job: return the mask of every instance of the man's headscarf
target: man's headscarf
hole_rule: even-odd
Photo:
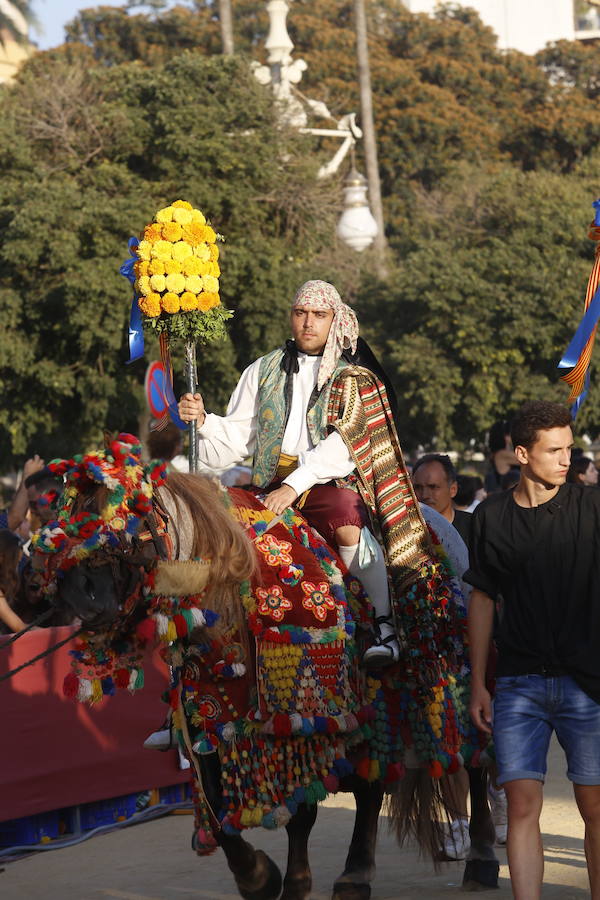
[[[358,322],[355,313],[348,305],[344,303],[335,287],[329,283],[319,280],[311,280],[303,284],[296,294],[291,308],[299,307],[323,310],[332,309],[334,313],[318,374],[317,387],[320,390],[334,372],[336,365],[344,350],[350,350],[355,354],[359,330]]]

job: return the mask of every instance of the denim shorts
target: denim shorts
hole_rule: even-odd
[[[546,760],[551,735],[554,730],[565,752],[567,761],[567,777],[576,784],[600,785],[600,705],[590,698],[570,676],[549,677],[538,675],[497,677],[493,713],[493,733],[498,771],[498,784],[518,779],[531,779],[544,782],[547,769]]]

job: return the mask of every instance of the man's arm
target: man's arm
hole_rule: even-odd
[[[485,685],[485,677],[489,647],[492,634],[494,614],[494,602],[490,596],[478,588],[474,588],[471,594],[468,617],[469,648],[471,667],[471,686],[470,715],[476,727],[491,734],[491,697]]]
[[[198,424],[198,448],[200,463],[215,469],[227,468],[240,463],[253,454],[255,445],[258,404],[258,379],[260,360],[258,360],[244,371],[231,397],[225,417],[206,412],[201,395],[184,394],[179,403],[179,416],[186,422],[196,420]]]
[[[27,490],[25,486],[25,482],[28,477],[44,467],[44,461],[37,454],[25,462],[23,469],[22,478],[11,504],[7,511],[8,528],[14,532],[24,520],[27,514],[29,501]]]

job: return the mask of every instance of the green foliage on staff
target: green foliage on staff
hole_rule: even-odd
[[[410,14],[394,0],[368,2],[372,80],[390,258],[390,278],[378,284],[369,251],[357,256],[336,241],[334,227],[339,208],[339,182],[315,182],[316,167],[335,152],[337,142],[319,144],[278,127],[271,93],[254,82],[248,60],[263,59],[268,21],[262,0],[235,0],[236,58],[221,58],[219,26],[212,1],[197,0],[195,7],[142,15],[108,7],[83,11],[69,28],[67,44],[31,59],[13,86],[3,86],[0,128],[0,388],[0,466],[35,450],[47,456],[73,452],[99,440],[103,427],[137,429],[145,361],[125,367],[129,291],[117,268],[126,257],[128,236],[138,233],[157,207],[181,196],[203,209],[227,240],[220,259],[223,304],[235,311],[227,341],[200,353],[200,378],[209,408],[221,411],[242,367],[287,336],[287,307],[294,290],[309,276],[334,281],[359,311],[364,331],[389,369],[400,398],[406,446],[461,446],[483,439],[488,425],[529,396],[567,398],[554,368],[580,317],[594,246],[585,238],[598,186],[600,54],[596,48],[562,42],[533,57],[499,51],[493,35],[470,10],[443,10],[434,18]],[[304,94],[326,101],[335,117],[358,108],[351,1],[295,0],[288,22],[296,55],[310,65],[301,86]],[[593,388],[577,423],[596,434],[600,426],[600,389]],[[157,356],[150,338],[146,358]]]

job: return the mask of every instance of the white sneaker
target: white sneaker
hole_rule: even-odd
[[[507,838],[507,801],[505,791],[501,788],[495,789],[491,783],[488,784],[488,795],[492,819],[495,828],[496,836],[496,843],[502,845],[506,844]]]
[[[399,661],[400,655],[400,650],[394,627],[390,619],[383,615],[376,620],[376,631],[374,644],[365,653],[363,657],[363,665],[366,667],[378,667],[388,665]]]
[[[144,748],[149,749],[164,751],[174,748],[177,744],[173,742],[171,729],[167,728],[151,733],[143,744]]]
[[[468,819],[458,818],[453,821],[449,828],[449,833],[444,843],[443,850],[443,854],[447,859],[456,860],[464,860],[470,851],[471,844]]]

